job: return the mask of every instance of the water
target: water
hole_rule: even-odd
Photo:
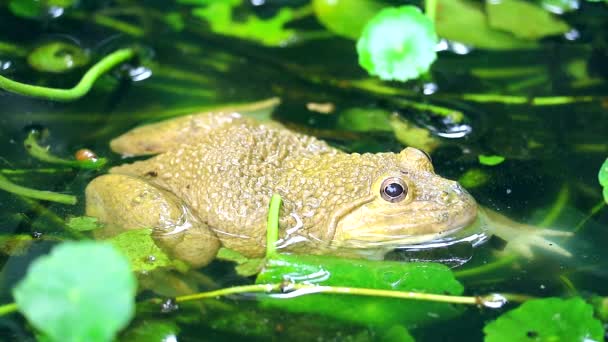
[[[604,208],[589,216],[593,208],[603,201],[596,173],[608,154],[606,100],[551,106],[537,106],[530,104],[479,103],[463,100],[461,94],[481,93],[526,96],[589,95],[606,96],[605,51],[597,46],[607,32],[591,30],[608,12],[584,6],[580,12],[566,16],[579,31],[578,39],[550,38],[541,47],[523,52],[500,52],[466,51],[457,47],[442,52],[434,68],[432,83],[388,84],[393,95],[372,86],[351,82],[367,77],[357,65],[353,42],[333,37],[314,40],[282,48],[268,48],[211,34],[198,24],[176,34],[157,22],[159,11],[168,11],[173,6],[152,2],[119,6],[107,1],[106,12],[149,32],[146,36],[122,34],[78,14],[97,7],[84,1],[79,11],[40,21],[17,19],[3,7],[0,11],[0,41],[12,42],[26,50],[48,40],[72,41],[91,52],[95,60],[115,48],[133,44],[143,49],[142,58],[101,79],[88,97],[73,103],[57,103],[0,93],[0,168],[5,169],[32,169],[50,167],[28,156],[21,145],[32,126],[49,133],[45,141],[56,155],[68,156],[84,146],[109,159],[113,165],[122,161],[108,149],[109,140],[134,126],[220,104],[250,102],[278,96],[283,100],[272,116],[294,128],[318,136],[343,149],[354,152],[400,151],[402,145],[391,132],[349,132],[339,127],[338,113],[350,108],[393,111],[417,126],[427,128],[441,144],[431,153],[436,172],[449,179],[459,179],[470,169],[480,169],[488,176],[486,183],[468,189],[479,203],[520,222],[537,223],[549,220],[551,229],[578,230],[572,238],[559,242],[574,255],[568,258],[535,250],[535,259],[519,259],[507,265],[482,272],[470,271],[484,265],[497,265],[496,253],[502,242],[493,240],[475,249],[457,244],[434,253],[394,251],[389,258],[400,260],[437,260],[457,268],[468,295],[496,292],[520,293],[546,297],[577,293],[605,295],[607,276],[603,241],[607,241],[608,211]],[[260,310],[252,295],[182,305],[179,311],[168,315],[155,308],[142,312],[131,326],[147,322],[162,322],[180,327],[177,341],[229,339],[374,340],[382,337],[383,328],[364,327],[308,316]],[[100,172],[61,170],[50,174],[36,173],[10,177],[18,184],[77,195],[79,202],[76,206],[31,202],[0,191],[0,228],[3,238],[41,233],[45,236],[20,253],[15,253],[15,245],[3,243],[0,285],[2,302],[10,301],[9,289],[24,273],[29,262],[50,249],[56,243],[48,237],[64,238],[63,218],[83,215],[83,188]],[[142,277],[141,284],[153,284],[159,293],[170,296],[178,293],[251,283],[251,279],[237,276],[229,263],[219,261],[185,276],[170,272]],[[501,312],[471,307],[460,318],[411,330],[419,341],[458,339],[481,340],[483,324]],[[34,72],[18,54],[0,50],[0,73],[24,81],[63,87],[72,86],[81,75],[81,69],[59,76]],[[457,125],[401,102],[404,94],[424,94],[407,98],[449,107],[463,112],[465,120]],[[2,340],[25,340],[34,338],[19,316],[7,316],[0,321]],[[507,160],[496,167],[481,166],[477,154],[500,154]],[[502,78],[487,76],[489,70],[529,69],[521,77]],[[334,104],[333,115],[306,110],[309,102]],[[574,77],[567,70],[587,61],[592,78]],[[261,15],[272,16],[278,1],[254,8]],[[306,18],[296,25],[321,31],[312,18]],[[142,6],[149,10],[142,16],[136,15]]]

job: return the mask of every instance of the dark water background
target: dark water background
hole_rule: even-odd
[[[29,157],[21,144],[32,126],[50,132],[45,141],[57,155],[68,156],[83,146],[111,159],[111,164],[120,163],[120,157],[110,152],[107,142],[133,126],[216,104],[255,101],[279,95],[283,102],[274,112],[274,118],[321,137],[347,150],[356,152],[399,151],[403,146],[389,133],[358,134],[337,129],[337,116],[307,111],[306,102],[333,102],[339,111],[350,107],[379,108],[394,111],[420,126],[429,128],[442,144],[432,155],[437,174],[456,180],[471,168],[481,168],[490,176],[489,183],[469,190],[480,203],[521,222],[539,222],[563,198],[552,228],[573,230],[602,199],[596,173],[608,154],[608,113],[606,100],[554,106],[483,104],[459,100],[459,93],[494,93],[530,96],[577,95],[605,96],[607,30],[591,32],[585,24],[605,18],[608,13],[584,8],[568,19],[579,29],[580,39],[571,42],[561,37],[545,41],[538,49],[522,52],[484,52],[474,50],[465,55],[442,51],[432,71],[439,92],[430,96],[416,95],[417,101],[431,101],[463,111],[471,132],[460,138],[441,138],[451,127],[430,115],[395,104],[392,98],[322,81],[366,78],[357,65],[353,42],[338,38],[319,39],[282,48],[268,48],[210,34],[201,26],[176,34],[161,25],[149,25],[150,33],[143,37],[122,35],[89,21],[68,16],[40,21],[19,19],[0,8],[0,39],[30,48],[49,40],[75,41],[98,57],[116,48],[135,43],[145,50],[143,59],[102,78],[90,94],[77,102],[65,104],[0,93],[0,169],[30,169],[48,166]],[[608,238],[608,211],[604,208],[585,222],[574,237],[560,243],[574,254],[570,259],[539,252],[534,260],[519,260],[512,265],[462,279],[467,294],[482,294],[496,291],[555,297],[574,293],[606,295],[608,277],[605,242]],[[379,328],[358,327],[309,316],[260,311],[250,297],[236,297],[199,306],[194,304],[171,316],[148,311],[139,315],[134,325],[146,321],[177,322],[181,329],[179,341],[230,339],[363,340],[378,339]],[[74,194],[80,199],[77,206],[30,202],[0,191],[0,235],[40,233],[50,236],[62,236],[61,218],[83,215],[83,188],[99,171],[68,171],[51,174],[28,174],[11,180],[30,187]],[[412,330],[418,340],[481,340],[483,324],[499,313],[472,307],[458,319]],[[42,239],[21,256],[0,255],[0,299],[9,302],[11,285],[23,275],[30,260],[49,250],[54,243]],[[59,77],[34,72],[22,58],[0,53],[0,62],[11,62],[2,74],[15,79],[68,88],[80,78],[81,69]],[[544,79],[529,88],[509,90],[514,81],[482,80],[471,75],[474,68],[498,68],[518,66],[538,67]],[[202,289],[248,283],[252,280],[236,276],[228,263],[216,262],[181,281]],[[31,332],[19,317],[4,317],[0,322],[2,340],[32,339]],[[566,66],[575,61],[583,61],[600,82],[588,87],[574,87]],[[464,253],[472,257],[459,271],[494,262],[492,243]],[[477,154],[501,154],[507,161],[496,167],[479,166]],[[390,86],[415,93],[422,83],[392,84]],[[266,16],[279,6],[278,1],[254,10]],[[301,21],[296,25],[319,28],[312,18]],[[146,1],[144,5],[156,10],[167,9],[159,3]],[[123,20],[136,23],[127,15]]]

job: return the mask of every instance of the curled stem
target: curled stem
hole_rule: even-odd
[[[4,90],[22,95],[41,98],[58,101],[74,101],[87,94],[92,87],[94,83],[99,77],[119,64],[124,62],[135,56],[135,50],[131,48],[127,48],[118,50],[110,54],[91,67],[84,75],[78,84],[70,89],[61,89],[38,86],[26,84],[14,81],[0,75],[0,88]]]
[[[37,190],[17,185],[11,182],[4,176],[0,175],[0,189],[19,195],[30,198],[73,205],[76,204],[77,200],[75,196],[57,193],[49,191]]]

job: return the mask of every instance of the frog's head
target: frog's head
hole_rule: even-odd
[[[431,161],[427,154],[415,148],[405,148],[400,154],[386,154],[380,159],[385,164],[378,173],[371,176],[369,192],[353,202],[338,209],[334,214],[332,219],[335,231],[331,245],[358,248],[370,248],[384,246],[410,245],[432,240],[459,230],[473,222],[477,214],[477,207],[473,198],[457,182],[445,179],[435,174]]]

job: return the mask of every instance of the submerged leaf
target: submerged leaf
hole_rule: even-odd
[[[13,295],[20,312],[24,314],[28,321],[50,341],[87,341],[96,342],[111,341],[119,330],[125,327],[134,315],[135,305],[136,280],[130,268],[128,261],[109,244],[94,242],[66,242],[54,248],[50,254],[39,258],[32,263],[25,278],[19,282],[13,290]]]
[[[500,164],[505,161],[505,157],[498,155],[479,155],[478,158],[480,164],[488,166],[495,166]]]
[[[467,170],[458,180],[458,183],[464,187],[468,189],[476,188],[477,187],[482,186],[488,182],[490,178],[488,174],[482,170],[477,168]]]
[[[449,268],[441,264],[431,263],[405,263],[386,261],[357,260],[325,256],[297,255],[287,255],[277,254],[268,259],[266,265],[255,281],[258,284],[290,282],[334,286],[341,286],[458,295],[462,294],[464,288],[454,277]],[[287,295],[291,299],[264,297],[260,299],[260,305],[289,311],[319,314],[346,321],[369,325],[390,326],[394,324],[403,324],[410,326],[432,321],[448,319],[461,313],[461,308],[450,304],[399,299],[320,294],[308,291],[302,291],[302,296],[296,296],[298,290]]]
[[[542,38],[546,36],[562,34],[570,30],[570,27],[563,21],[537,5],[521,0],[503,0],[499,1],[486,1],[486,10],[488,17],[490,26],[494,28],[510,32],[516,36],[521,38],[533,40]]]
[[[137,229],[127,231],[107,240],[110,243],[125,255],[128,259],[134,271],[150,271],[158,267],[165,267],[174,266],[174,262],[156,245],[151,236],[152,229]]]
[[[538,341],[602,341],[604,333],[601,322],[593,317],[593,307],[580,298],[576,297],[570,299],[550,298],[527,301],[517,308],[502,315],[496,320],[486,325],[484,329],[486,342]]]
[[[371,75],[375,75],[384,80],[392,80],[405,81],[418,78],[422,74],[427,72],[436,58],[435,46],[438,39],[432,22],[415,6],[402,6],[385,8],[373,17],[365,27],[361,36],[357,43],[357,50],[359,58],[359,63]]]
[[[67,225],[70,228],[77,231],[88,231],[97,229],[103,226],[98,221],[97,217],[81,216],[79,217],[72,217],[68,220]]]
[[[52,42],[39,46],[30,52],[27,59],[30,66],[36,70],[44,72],[61,73],[69,71],[75,68],[81,67],[85,65],[89,62],[89,55],[81,48],[73,44],[62,42]]]

